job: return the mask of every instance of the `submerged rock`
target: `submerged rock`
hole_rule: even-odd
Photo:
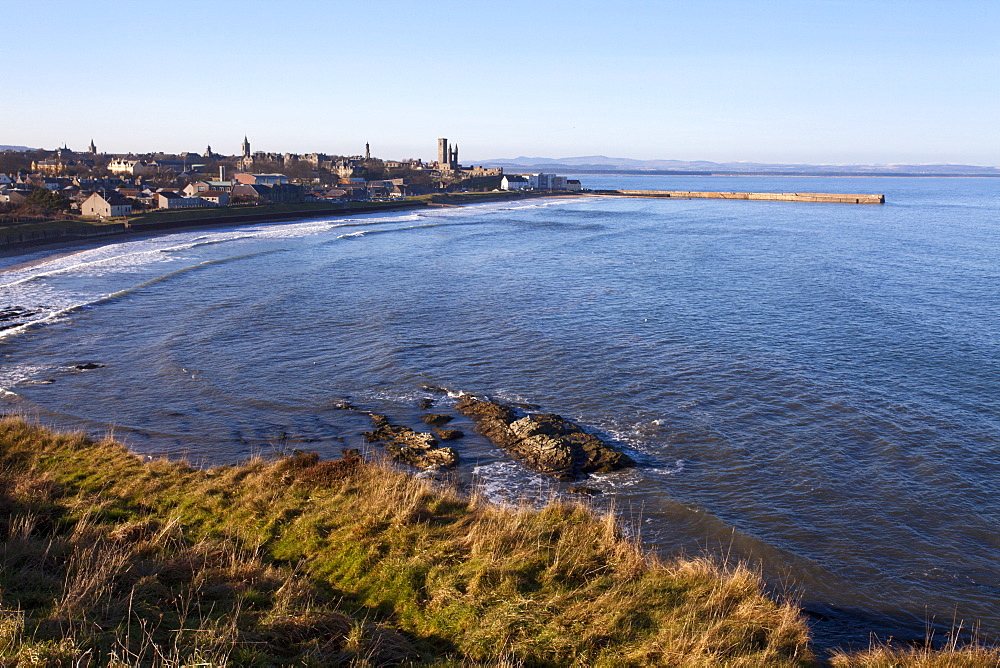
[[[457,411],[477,422],[476,431],[511,453],[535,470],[552,475],[561,480],[575,480],[588,473],[612,471],[635,465],[634,461],[595,435],[584,432],[578,425],[555,414],[533,414],[522,417],[511,407],[496,401],[464,396],[456,406]]]
[[[92,362],[89,362],[84,364],[75,365],[74,368],[78,370],[92,370],[104,367],[106,365]]]
[[[366,443],[381,442],[386,443],[386,450],[393,459],[421,468],[450,467],[458,463],[458,452],[452,447],[440,447],[432,434],[414,431],[408,427],[391,424],[386,416],[371,414],[371,418],[375,427],[374,431],[363,433]]]
[[[432,426],[440,427],[454,419],[450,416],[441,414],[424,414],[420,419],[425,423]]]
[[[437,437],[442,441],[449,441],[464,437],[464,432],[458,429],[442,429],[436,428],[432,430]]]
[[[601,495],[602,494],[601,490],[595,488],[584,486],[575,486],[567,488],[566,492],[568,493],[584,495],[591,496]]]

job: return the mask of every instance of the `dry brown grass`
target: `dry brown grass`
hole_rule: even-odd
[[[976,644],[962,646],[954,642],[950,642],[940,649],[904,647],[888,645],[876,646],[864,651],[851,653],[839,652],[830,659],[830,664],[838,668],[895,668],[903,666],[910,668],[1000,668],[1000,650]]]
[[[240,665],[385,665],[413,661],[434,665],[757,666],[812,665],[806,624],[793,604],[774,602],[763,594],[760,576],[744,566],[724,566],[706,559],[657,560],[621,532],[614,518],[575,504],[553,502],[543,509],[498,507],[366,461],[322,462],[308,454],[274,462],[260,460],[202,471],[171,461],[142,462],[113,441],[91,442],[78,435],[58,435],[17,420],[0,421],[0,508],[3,569],[0,574],[0,657],[8,663],[57,664],[70,656],[105,663],[172,666],[195,662]]]

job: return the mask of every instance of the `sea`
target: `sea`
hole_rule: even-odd
[[[665,190],[885,193],[885,205],[588,197],[561,197],[119,237],[97,244],[23,251],[0,259],[0,411],[101,437],[111,434],[145,457],[171,456],[208,466],[303,449],[338,458],[344,447],[380,454],[360,436],[371,427],[369,411],[418,429],[427,399],[467,436],[453,443],[463,460],[449,480],[505,503],[540,503],[567,492],[566,486],[528,469],[478,435],[451,407],[463,392],[532,404],[608,438],[638,461],[637,468],[593,476],[583,484],[601,492],[591,503],[619,514],[623,527],[653,551],[749,562],[761,572],[774,595],[794,597],[808,614],[818,648],[867,646],[872,637],[941,640],[954,630],[994,643],[1000,635],[1000,179],[647,176],[580,174],[584,187]]]

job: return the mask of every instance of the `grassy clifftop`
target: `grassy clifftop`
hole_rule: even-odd
[[[441,489],[385,467],[353,458],[325,463],[310,455],[198,471],[181,462],[141,461],[117,443],[54,433],[9,417],[0,422],[0,665],[69,665],[75,661],[135,665],[395,665],[811,665],[807,628],[795,607],[765,598],[757,575],[742,567],[724,568],[702,559],[658,562],[621,534],[613,521],[578,505],[554,503],[541,510],[503,508]],[[844,665],[899,665],[896,652],[886,664],[860,657],[840,657]]]

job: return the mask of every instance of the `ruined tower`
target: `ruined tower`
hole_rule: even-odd
[[[450,168],[450,157],[448,144],[448,140],[445,138],[438,138],[438,145],[437,160],[439,169],[446,169]]]
[[[365,160],[370,160],[370,146],[368,142],[366,142],[365,149]]]

